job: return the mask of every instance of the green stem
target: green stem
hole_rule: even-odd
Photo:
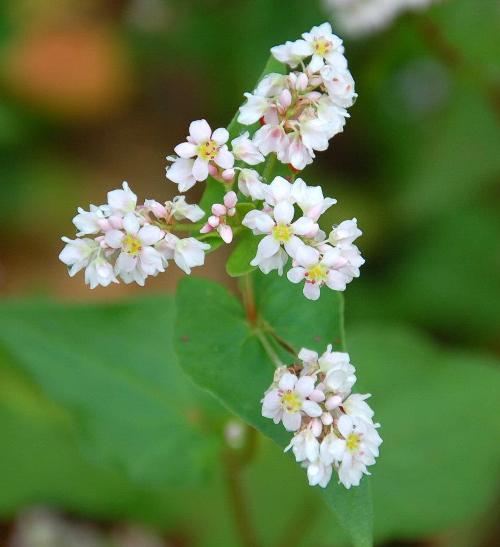
[[[270,179],[277,160],[277,156],[273,153],[271,153],[268,157],[266,161],[265,166],[262,173],[262,176],[265,181],[269,182]]]
[[[285,366],[272,346],[264,333],[259,329],[255,329],[254,333],[257,337],[261,343],[266,353],[276,368],[279,368]]]

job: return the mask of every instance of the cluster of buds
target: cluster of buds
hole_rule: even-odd
[[[216,230],[224,242],[228,244],[232,242],[233,236],[232,227],[227,222],[228,218],[235,216],[236,212],[236,206],[238,199],[234,190],[226,193],[223,199],[224,204],[216,204],[212,205],[212,214],[208,219],[207,223],[201,228],[200,233],[209,233]]]
[[[328,22],[302,35],[303,39],[273,47],[271,51],[275,58],[295,70],[286,75],[273,73],[266,76],[252,93],[245,93],[247,101],[240,109],[238,120],[240,124],[251,125],[260,120],[262,127],[254,133],[253,141],[264,156],[274,152],[282,163],[290,164],[295,170],[301,170],[313,161],[316,151],[327,150],[330,139],[343,130],[348,113],[346,109],[352,105],[356,97],[353,78],[348,69],[341,38],[334,35]]]
[[[184,220],[197,223],[205,213],[196,205],[187,204],[183,195],[162,204],[153,200],[146,200],[143,205],[137,205],[137,198],[125,181],[121,189],[110,191],[107,196],[107,204],[96,206],[91,204],[89,212],[79,208],[73,222],[78,231],[74,240],[64,237],[63,240],[66,244],[59,257],[69,268],[70,277],[84,269],[86,282],[91,288],[117,283],[121,280],[126,283],[135,282],[143,286],[146,278],[165,271],[169,260],[173,259],[179,268],[189,275],[192,267],[203,265],[208,245],[192,237],[180,238],[173,233],[177,225]]]
[[[346,220],[333,227],[328,237],[319,227],[318,221],[321,215],[337,201],[332,198],[324,197],[320,186],[308,186],[300,177],[292,183],[281,177],[277,177],[269,184],[263,183],[256,171],[246,170],[240,174],[239,188],[241,192],[263,202],[261,209],[255,209],[247,213],[242,222],[244,226],[252,230],[255,235],[264,235],[259,243],[256,255],[251,264],[259,267],[264,274],[276,269],[281,276],[284,267],[291,257],[292,267],[287,274],[288,279],[294,283],[304,282],[303,294],[310,300],[317,300],[320,295],[320,289],[324,285],[333,290],[343,291],[352,279],[359,276],[359,268],[364,262],[359,250],[352,242],[363,233],[358,229],[356,219]]]
[[[358,486],[363,474],[370,474],[367,467],[375,463],[382,440],[377,430],[381,425],[373,422],[374,412],[366,402],[370,395],[353,394],[351,391],[356,381],[355,368],[350,362],[349,353],[334,352],[331,345],[320,357],[316,352],[303,348],[298,355],[299,363],[289,367],[282,366],[276,370],[273,382],[262,400],[262,415],[278,424],[282,422],[286,430],[295,433],[285,451],[292,450],[297,461],[306,468],[309,484],[326,488],[334,470],[337,474],[339,482],[347,488]]]

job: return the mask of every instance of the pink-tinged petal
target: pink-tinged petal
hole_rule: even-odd
[[[263,400],[263,406],[276,409],[280,407],[281,405],[281,398],[278,392],[279,391],[275,389],[266,394]]]
[[[200,230],[200,233],[208,233],[214,230],[214,226],[213,228],[210,224],[206,223]]]
[[[197,152],[197,147],[194,143],[185,142],[178,145],[174,148],[175,153],[180,157],[186,159],[196,156]]]
[[[140,228],[140,223],[137,217],[134,213],[127,213],[124,218],[123,222],[123,226],[126,232],[130,234],[137,234]]]
[[[305,236],[306,235],[313,234],[318,231],[319,227],[311,218],[305,217],[301,217],[296,221],[292,224],[293,232],[297,235]]]
[[[340,291],[344,291],[346,288],[346,278],[343,274],[339,272],[334,270],[330,270],[328,274],[326,283],[329,288],[333,290]]]
[[[317,283],[311,283],[306,281],[305,285],[304,283],[303,293],[306,298],[314,301],[319,299],[320,295],[320,285]]]
[[[212,132],[210,127],[206,120],[202,119],[191,122],[189,128],[189,132],[190,136],[196,144],[200,144],[205,142],[209,140],[211,136]]]
[[[212,140],[214,140],[218,145],[222,145],[226,143],[229,139],[229,135],[228,131],[224,128],[218,128],[213,132],[212,136]]]
[[[195,185],[196,181],[192,174],[194,160],[180,158],[173,163],[166,171],[166,177],[170,180],[178,185],[179,191],[184,192],[188,190]]]
[[[225,215],[227,211],[225,206],[221,204],[217,203],[212,205],[212,209],[211,210],[213,215],[220,217]]]
[[[319,404],[315,402],[310,400],[307,400],[303,402],[302,409],[306,414],[312,417],[318,417],[322,415],[322,410]]]
[[[289,372],[286,372],[280,379],[279,384],[279,388],[285,391],[293,390],[297,382],[297,376]]]
[[[320,253],[312,247],[307,245],[301,245],[297,250],[295,255],[295,259],[299,264],[305,268],[309,268],[315,265],[319,262]]]
[[[259,243],[256,257],[260,260],[268,258],[275,254],[279,251],[280,245],[278,241],[271,236],[265,236]]]
[[[324,401],[325,399],[325,395],[323,391],[319,389],[314,389],[312,393],[309,395],[309,399],[314,401],[315,402],[319,403]]]
[[[194,161],[192,172],[194,178],[198,181],[203,181],[207,179],[209,171],[208,168],[208,161],[199,157]]]
[[[343,437],[347,437],[353,430],[353,424],[352,419],[348,416],[344,414],[339,419],[337,425],[337,427],[339,431],[342,435]]]
[[[295,386],[295,390],[300,394],[302,398],[306,398],[313,392],[315,383],[314,379],[310,376],[302,376],[297,382]]]
[[[232,168],[234,164],[234,157],[232,153],[228,149],[226,145],[223,145],[214,159],[214,161],[217,165],[226,170]]]
[[[287,431],[296,431],[300,428],[301,422],[301,414],[297,412],[293,413],[284,412],[283,414],[282,421],[284,426]]]
[[[224,204],[228,209],[233,208],[236,206],[237,200],[237,196],[235,192],[233,191],[229,191],[231,192],[226,193],[224,197]]]
[[[325,405],[328,410],[334,410],[334,409],[339,407],[342,403],[342,397],[338,396],[339,395],[335,395],[329,397],[326,402]]]
[[[294,209],[293,205],[286,201],[280,201],[274,208],[273,214],[275,219],[278,224],[290,224],[293,218],[294,214]]]
[[[159,227],[150,225],[145,225],[140,229],[138,233],[138,237],[142,244],[148,246],[153,245],[159,241],[163,236],[163,232]]]
[[[302,348],[299,352],[297,357],[305,363],[312,363],[317,362],[318,358],[318,353],[314,351],[310,350],[306,348]]]
[[[228,244],[232,242],[233,236],[233,232],[231,227],[226,224],[223,224],[218,227],[218,232],[223,241]]]
[[[243,225],[252,230],[257,234],[269,234],[275,225],[274,221],[268,214],[261,211],[254,210],[247,213],[244,218],[242,222]]]
[[[296,268],[291,268],[287,273],[287,278],[293,283],[297,283],[301,282],[304,278],[305,273],[305,269],[301,267],[294,267]]]
[[[122,244],[122,241],[124,237],[124,233],[118,230],[111,230],[105,233],[105,241],[108,246],[115,249],[121,248]]]

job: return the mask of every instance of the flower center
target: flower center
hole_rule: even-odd
[[[202,158],[208,160],[213,160],[216,156],[218,152],[219,148],[218,144],[214,140],[210,140],[198,146],[198,155]]]
[[[360,438],[358,434],[354,433],[352,433],[347,436],[346,441],[346,446],[349,451],[352,452],[356,451],[359,447],[360,442]]]
[[[122,243],[123,249],[126,253],[133,255],[137,255],[142,247],[141,243],[138,238],[128,233],[124,238]]]
[[[277,224],[273,229],[273,237],[278,241],[282,243],[288,242],[291,238],[293,234],[293,230],[289,225],[283,224]]]
[[[329,52],[331,48],[332,45],[330,41],[329,41],[324,38],[319,38],[315,40],[313,45],[315,53],[321,56],[323,56]]]
[[[299,411],[302,405],[302,401],[296,392],[292,391],[288,391],[283,394],[282,399],[282,406],[289,412],[293,413]]]
[[[319,263],[318,263],[307,271],[306,274],[307,280],[314,283],[319,282],[325,282],[327,278],[328,271],[326,267]]]

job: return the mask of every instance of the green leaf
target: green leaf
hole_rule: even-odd
[[[274,366],[263,348],[262,339],[279,354],[284,355],[269,332],[271,328],[285,343],[297,350],[304,346],[322,352],[330,341],[339,348],[343,347],[342,295],[328,290],[317,303],[306,300],[301,293],[301,287],[289,283],[275,275],[255,275],[255,299],[257,319],[251,310],[248,318],[240,302],[224,288],[207,280],[193,278],[184,279],[179,286],[176,303],[178,309],[175,342],[181,366],[196,383],[209,391],[231,410],[283,447],[289,443],[290,434],[261,416],[261,397],[272,381]],[[332,482],[325,493],[325,499],[351,537],[356,546],[371,546],[371,500],[367,483],[360,489],[347,490]],[[288,363],[294,358],[288,354]]]
[[[384,441],[379,459],[373,469],[372,484],[376,516],[376,539],[428,537],[456,525],[464,526],[481,516],[496,499],[499,472],[497,463],[500,456],[500,417],[497,394],[500,390],[499,360],[471,354],[442,350],[414,330],[399,326],[369,323],[349,328],[348,342],[353,362],[363,364],[358,382],[374,396],[369,400],[381,425],[380,432]]]
[[[229,258],[226,265],[227,274],[233,277],[238,277],[252,272],[256,267],[250,265],[251,260],[255,257],[257,250],[259,239],[253,235],[251,231],[245,228],[242,232],[238,239],[234,249]]]
[[[13,302],[3,303],[0,308],[0,345],[44,392],[49,398],[78,416],[80,442],[90,459],[124,467],[135,482],[143,484],[189,484],[199,477],[213,448],[209,437],[198,429],[195,418],[199,413],[186,382],[177,366],[171,343],[171,330],[174,318],[173,302],[170,298],[162,296],[146,300],[102,306],[61,305],[48,302],[33,303]]]

